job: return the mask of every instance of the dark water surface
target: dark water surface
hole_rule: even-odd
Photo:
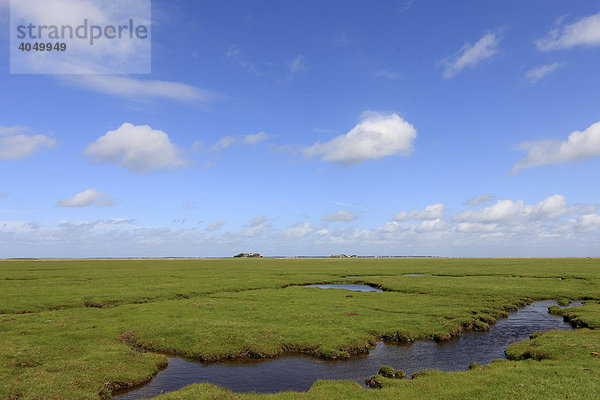
[[[320,284],[316,285],[306,285],[305,287],[325,289],[341,289],[353,291],[370,292],[383,292],[382,290],[377,288],[366,285],[358,284]]]
[[[508,318],[498,320],[496,324],[491,326],[489,332],[465,332],[457,339],[441,344],[430,341],[418,341],[409,345],[387,345],[381,342],[366,355],[340,361],[324,361],[301,356],[291,356],[263,361],[208,363],[196,362],[170,356],[168,366],[146,385],[115,397],[120,400],[138,399],[180,389],[194,383],[209,382],[229,389],[235,392],[256,392],[271,393],[289,390],[300,391],[307,391],[317,379],[344,379],[357,381],[362,384],[365,378],[376,373],[381,365],[388,365],[405,371],[409,376],[413,373],[424,369],[457,370],[464,370],[473,362],[486,363],[498,358],[505,358],[504,350],[508,345],[528,339],[532,332],[555,330],[571,330],[571,326],[560,317],[549,314],[547,308],[551,305],[556,305],[556,301],[539,301],[508,315]]]

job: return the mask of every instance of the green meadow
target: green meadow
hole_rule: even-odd
[[[395,398],[494,399],[503,398],[546,399],[563,398],[600,399],[600,357],[592,353],[600,353],[600,259],[264,259],[166,260],[0,260],[0,399],[109,399],[116,390],[145,382],[165,366],[167,353],[207,361],[248,358],[267,358],[298,352],[319,358],[340,359],[367,352],[379,340],[405,343],[420,339],[444,341],[466,330],[487,330],[495,321],[520,306],[542,299],[585,300],[584,305],[563,310],[553,306],[551,313],[562,314],[580,329],[568,332],[554,331],[533,335],[531,340],[509,346],[506,352],[508,358],[460,372],[425,371],[413,379],[381,379],[382,389],[365,390],[355,382],[317,381],[307,393],[288,392],[271,395],[234,393],[210,384],[192,385],[156,399],[382,399]],[[324,290],[300,286],[317,283],[365,283],[385,289],[383,293]],[[407,274],[426,274],[430,276],[403,276]]]

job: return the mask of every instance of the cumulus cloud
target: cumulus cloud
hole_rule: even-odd
[[[473,206],[482,205],[488,203],[496,199],[495,195],[491,194],[484,194],[473,198],[466,201],[465,204]]]
[[[217,230],[226,224],[227,221],[219,221],[214,223],[213,223],[206,227],[205,230],[209,232],[211,232]]]
[[[125,123],[115,131],[110,131],[86,147],[83,154],[91,158],[93,163],[113,163],[132,172],[145,173],[163,169],[172,169],[184,166],[188,163],[181,155],[181,150],[171,142],[167,134],[159,130],[153,130],[149,125],[135,126],[129,123]]]
[[[397,114],[387,114],[376,112],[368,112],[363,114],[362,121],[344,135],[339,136],[325,143],[318,142],[312,146],[305,148],[303,152],[308,157],[319,155],[323,161],[333,162],[345,166],[359,164],[369,159],[375,160],[394,155],[410,155],[413,150],[413,143],[417,135],[417,130]]]
[[[590,47],[600,45],[600,13],[585,17],[571,24],[561,26],[549,32],[547,36],[534,42],[540,51],[546,51],[566,49],[578,46]]]
[[[525,220],[553,220],[576,211],[576,207],[568,207],[565,196],[557,194],[549,197],[536,204],[529,205],[521,200],[498,200],[494,205],[478,210],[469,209],[461,212],[452,217],[456,221],[465,222],[488,223],[514,223],[521,222]]]
[[[120,97],[139,102],[148,102],[155,99],[162,99],[193,103],[206,103],[218,100],[222,98],[222,96],[212,92],[182,83],[176,82],[157,80],[145,80],[127,76],[87,74],[89,75],[68,75],[60,76],[59,79],[65,83],[112,96]]]
[[[516,174],[521,170],[530,167],[564,163],[596,157],[600,155],[600,122],[596,122],[583,131],[575,131],[570,134],[566,141],[555,141],[551,140],[524,142],[517,147],[528,152],[524,159],[518,161],[510,172],[510,174]]]
[[[334,213],[323,215],[321,218],[322,221],[327,222],[348,222],[356,220],[357,218],[359,218],[350,211],[344,210],[340,210]]]
[[[435,220],[440,219],[445,217],[446,210],[445,205],[441,203],[426,206],[423,210],[416,208],[410,212],[401,212],[394,217],[394,221],[419,220]]]
[[[303,223],[296,223],[282,230],[281,234],[287,238],[294,239],[300,238],[306,236],[314,231],[314,226],[308,222]]]
[[[591,213],[587,214],[582,214],[576,221],[575,230],[584,232],[588,232],[600,229],[600,215],[596,213]]]
[[[448,79],[451,78],[465,68],[472,68],[483,61],[492,57],[498,53],[498,46],[500,39],[495,33],[488,33],[474,44],[466,44],[451,58],[445,61],[446,68],[444,74],[444,78]]]
[[[537,82],[557,69],[563,65],[557,62],[529,70],[526,74],[526,79],[532,84]]]
[[[235,144],[242,144],[255,145],[266,140],[270,138],[269,134],[263,131],[253,134],[233,136],[226,136],[222,138],[214,145],[210,149],[210,151],[217,151],[226,149],[231,146]]]
[[[30,156],[44,148],[50,149],[56,147],[56,140],[44,135],[27,135],[32,131],[28,128],[19,126],[5,127],[0,127],[0,160],[15,160],[25,158]]]
[[[62,207],[83,207],[92,205],[96,205],[100,207],[108,207],[114,205],[114,200],[110,197],[108,193],[103,192],[99,192],[97,189],[92,188],[76,194],[72,197],[60,200],[57,204],[57,206]]]
[[[437,219],[426,220],[418,224],[414,227],[414,231],[418,233],[429,232],[433,232],[446,230],[448,226],[447,222],[440,218],[435,218]]]

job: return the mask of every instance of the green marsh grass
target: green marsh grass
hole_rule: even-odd
[[[384,379],[381,390],[364,390],[358,383],[319,381],[306,393],[283,393],[275,395],[235,394],[212,385],[194,385],[159,398],[164,399],[238,398],[242,399],[401,398],[598,398],[599,389],[600,359],[589,355],[599,345],[600,297],[600,262],[596,259],[261,259],[210,260],[20,260],[0,262],[0,399],[88,399],[109,398],[112,390],[144,382],[165,365],[166,357],[155,353],[174,354],[200,360],[212,360],[271,357],[298,352],[321,358],[345,358],[368,351],[378,339],[407,343],[418,339],[447,340],[467,329],[484,330],[508,312],[535,300],[557,298],[570,300],[589,299],[583,306],[558,311],[577,325],[593,328],[571,332],[549,332],[508,348],[509,361],[496,362],[466,371],[449,373],[429,371],[412,380]],[[365,283],[385,288],[383,293],[307,288],[299,286],[317,283]],[[403,276],[410,273],[419,273],[431,276]]]

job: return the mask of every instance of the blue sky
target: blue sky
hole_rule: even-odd
[[[600,189],[597,184],[600,167],[600,115],[598,108],[600,49],[600,6],[595,2],[531,1],[379,1],[182,1],[152,1],[152,75],[108,75],[10,74],[8,51],[0,52],[0,257],[230,256],[241,251],[257,251],[267,255],[326,255],[334,253],[373,255],[505,256],[600,256]],[[9,48],[9,1],[0,0],[0,46]]]

